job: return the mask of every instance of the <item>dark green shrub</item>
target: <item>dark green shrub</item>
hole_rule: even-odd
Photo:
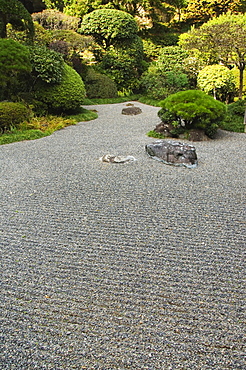
[[[244,100],[239,100],[235,102],[230,104],[227,106],[228,110],[228,113],[232,115],[238,115],[242,117],[243,118],[245,113],[246,105],[246,101]]]
[[[52,84],[61,83],[63,74],[64,62],[62,56],[58,53],[43,46],[35,46],[30,49],[30,58],[32,66],[32,70],[31,74],[34,80],[34,82],[38,81],[42,81],[48,84]]]
[[[160,118],[166,111],[170,112],[178,123],[179,126],[188,129],[198,129],[203,130],[209,137],[213,137],[219,126],[220,122],[222,122],[226,113],[226,105],[216,100],[210,96],[203,92],[198,90],[187,90],[171,95],[161,102],[162,110],[159,114]]]
[[[117,87],[113,80],[108,77],[108,76],[98,73],[93,70],[89,70],[87,75],[85,79],[86,94],[88,98],[114,98],[118,96]]]
[[[3,132],[11,128],[16,126],[22,122],[29,119],[31,116],[31,110],[24,105],[20,103],[8,102],[0,102],[0,131]]]
[[[18,77],[20,73],[25,72],[31,72],[31,66],[29,56],[29,51],[27,47],[13,40],[9,39],[0,39],[0,99],[2,100],[11,98],[11,94],[15,91],[15,88],[18,83]]]
[[[189,83],[187,75],[181,72],[164,72],[162,73],[158,71],[153,71],[147,72],[142,75],[141,82],[141,88],[144,93],[149,97],[153,99],[160,100],[165,98],[169,95],[189,88]]]
[[[79,110],[85,96],[85,89],[84,84],[79,74],[71,67],[64,63],[64,66],[61,83],[53,85],[41,82],[36,85],[35,90],[33,94],[33,98],[47,105],[48,109],[48,112],[53,113],[59,114],[65,112],[67,112]]]
[[[244,132],[245,127],[244,122],[244,118],[246,106],[246,104],[245,100],[239,100],[235,102],[228,105],[227,106],[227,113],[225,118],[221,124],[220,122],[220,128],[224,129],[225,130],[237,132]]]
[[[25,7],[20,1],[12,0],[0,0],[0,38],[7,38],[7,24],[10,23],[15,29],[19,30],[26,31],[26,37],[27,41],[31,42],[34,35],[34,28],[32,19],[28,11]]]
[[[114,80],[116,84],[119,91],[129,90],[130,91],[134,91],[138,90],[140,81],[140,77],[145,67],[143,60],[143,48],[142,41],[137,35],[129,41],[118,43],[115,47],[111,46],[110,50],[107,50],[99,64],[99,66],[104,73]]]

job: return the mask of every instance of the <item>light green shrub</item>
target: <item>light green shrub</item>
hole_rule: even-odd
[[[162,110],[158,114],[162,120],[162,115],[166,120],[167,112],[171,113],[172,119],[171,125],[175,121],[179,126],[188,130],[191,129],[198,129],[203,130],[209,137],[213,137],[219,126],[220,122],[222,122],[226,113],[226,105],[216,100],[202,91],[196,90],[187,90],[171,95],[161,102]]]

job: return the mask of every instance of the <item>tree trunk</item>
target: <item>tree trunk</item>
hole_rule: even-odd
[[[239,79],[239,97],[240,101],[242,99],[243,89],[243,77],[245,66],[246,65],[242,64],[244,65],[240,64],[239,71],[240,72]]]
[[[0,38],[6,38],[7,36],[7,31],[6,27],[7,23],[7,19],[6,15],[1,12],[0,13]]]
[[[246,134],[246,105],[245,107],[244,120],[244,131]]]

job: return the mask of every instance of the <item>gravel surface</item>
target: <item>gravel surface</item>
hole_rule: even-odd
[[[100,370],[217,369],[246,369],[245,354],[245,244],[246,135],[220,131],[216,140],[195,143],[199,164],[196,169],[170,166],[151,159],[145,152],[145,144],[154,140],[145,136],[159,121],[156,108],[135,102],[143,111],[137,116],[120,115],[127,103],[85,107],[98,110],[98,119],[72,126],[41,139],[0,146],[0,193],[1,301],[0,369],[30,370],[37,369],[67,370],[74,369]],[[101,163],[98,158],[107,153],[118,155],[133,155],[137,161],[124,164]]]

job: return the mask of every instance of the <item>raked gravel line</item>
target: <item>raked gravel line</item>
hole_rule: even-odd
[[[121,116],[121,111],[126,103],[112,105],[92,106],[86,108],[98,110],[98,119],[61,130],[46,138],[0,146],[0,188],[1,306],[0,369],[23,370],[43,369],[62,370],[78,369],[97,370],[129,369],[136,370],[194,370],[246,369],[245,350],[245,286],[246,204],[245,200],[246,178],[246,135],[221,131],[216,141],[194,143],[200,165],[195,169],[165,165],[148,157],[143,149],[152,139],[144,135],[158,123],[157,108],[134,102],[144,111],[138,116]],[[126,164],[104,164],[98,158],[107,153],[134,156],[138,161]]]

